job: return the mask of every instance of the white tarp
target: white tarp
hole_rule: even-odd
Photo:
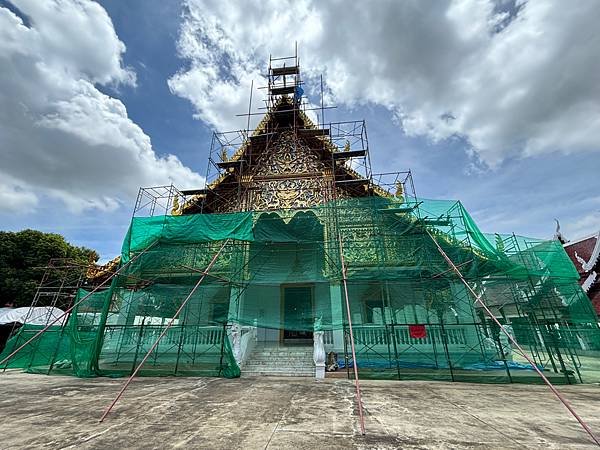
[[[64,311],[55,307],[24,307],[20,308],[13,308],[0,311],[0,325],[8,323],[17,322],[23,324],[25,323],[35,325],[47,325],[55,319],[63,315]],[[68,316],[66,315],[56,322],[55,325],[62,325]]]

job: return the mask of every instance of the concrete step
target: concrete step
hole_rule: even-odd
[[[279,370],[285,370],[289,371],[298,370],[315,370],[315,366],[311,364],[312,365],[304,364],[287,365],[262,364],[258,364],[251,362],[244,364],[243,369],[246,370],[272,370],[270,369]]]
[[[278,376],[301,377],[315,377],[315,371],[313,370],[294,371],[280,370],[254,370],[248,371],[243,369],[241,374],[243,377],[252,376]]]
[[[258,354],[260,355],[252,354],[250,356],[251,359],[272,360],[272,361],[283,360],[307,360],[313,361],[313,355],[266,355]]]
[[[253,350],[252,355],[279,356],[280,355],[305,356],[312,356],[313,351],[292,351],[272,350]]]
[[[311,355],[304,356],[284,355],[271,356],[267,355],[250,355],[248,359],[250,360],[273,361],[275,362],[280,361],[313,361],[313,356]]]
[[[296,362],[290,363],[284,362],[262,361],[254,361],[250,360],[245,362],[244,367],[260,367],[287,368],[291,369],[294,368],[311,367],[315,365],[310,362]]]
[[[314,366],[313,358],[280,358],[276,359],[268,358],[250,358],[246,360],[247,364],[251,363],[264,365],[266,364],[275,366],[294,365],[303,365]]]
[[[273,351],[271,350],[280,351],[311,351],[313,350],[313,346],[269,346],[257,345],[256,347],[255,345],[255,350],[262,350]]]
[[[273,359],[269,358],[265,359],[259,358],[249,358],[245,361],[246,365],[250,364],[263,365],[270,365],[275,367],[296,366],[314,366],[313,358],[307,359]]]
[[[254,348],[253,353],[276,354],[313,354],[313,348],[301,349],[293,349],[271,348]]]
[[[273,355],[275,356],[267,355],[250,355],[249,358],[252,359],[261,360],[280,361],[284,360],[289,361],[297,360],[308,361],[312,361],[314,356],[310,355],[305,355],[301,356],[295,355]]]
[[[260,346],[262,347],[255,347],[255,349],[261,351],[261,350],[268,351],[299,351],[304,352],[313,350],[313,347],[264,347]]]
[[[261,346],[255,347],[253,351],[242,368],[242,376],[295,376],[314,377],[315,371],[313,360],[313,348],[308,346],[289,347],[274,346]]]
[[[263,365],[251,364],[247,364],[242,367],[242,371],[286,371],[290,372],[297,371],[313,371],[315,370],[314,366],[303,365],[295,366],[283,366]]]

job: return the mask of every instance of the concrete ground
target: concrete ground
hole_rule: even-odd
[[[233,449],[238,448],[282,449],[349,448],[594,448],[589,438],[561,404],[542,386],[518,385],[492,385],[434,382],[362,381],[363,399],[366,415],[366,437],[359,434],[353,382],[331,378],[320,382],[307,378],[244,378],[231,380],[212,378],[143,378],[135,380],[104,423],[97,422],[103,411],[116,395],[124,379],[92,379],[22,374],[14,370],[0,375],[1,448],[187,448]],[[595,385],[559,387],[593,429],[600,433],[600,387]]]

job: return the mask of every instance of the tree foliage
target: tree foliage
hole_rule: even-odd
[[[32,230],[24,230],[17,232],[0,232],[0,307],[8,302],[14,302],[16,307],[30,305],[44,272],[44,268],[52,258],[67,258],[77,263],[86,264],[91,260],[96,261],[99,257],[96,251],[83,247],[77,247],[70,244],[60,234],[48,233]],[[44,304],[43,300],[40,305]]]

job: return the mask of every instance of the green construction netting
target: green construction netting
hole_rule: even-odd
[[[228,238],[249,241],[253,241],[252,224],[252,213],[246,213],[231,214],[178,216],[134,217],[123,244],[122,253],[122,258],[124,262],[128,261],[129,255],[133,252],[143,250],[151,243],[159,240],[167,242],[182,244],[191,244],[201,242],[216,241]]]
[[[511,235],[483,234],[459,202],[433,200],[372,197],[338,200],[313,209],[134,218],[123,245],[121,270],[107,289],[90,294],[80,289],[75,301],[85,298],[62,326],[53,327],[17,354],[8,365],[42,373],[66,373],[82,376],[121,376],[130,374],[165,330],[143,367],[141,375],[202,375],[236,377],[252,362],[253,349],[311,347],[317,329],[327,351],[337,354],[337,365],[352,377],[350,369],[356,363],[362,377],[386,379],[435,379],[498,382],[537,382],[535,371],[476,302],[437,249],[436,241],[493,313],[553,382],[560,383],[590,382],[600,380],[598,320],[587,296],[578,285],[578,274],[558,241],[546,241]],[[1,359],[30,337],[37,329],[26,325],[9,341]],[[356,349],[356,362],[350,351],[349,317],[346,311],[346,290]],[[216,261],[197,289],[193,289],[218,251]],[[341,253],[346,264],[347,282],[344,290]],[[186,302],[179,315],[175,313]]]

